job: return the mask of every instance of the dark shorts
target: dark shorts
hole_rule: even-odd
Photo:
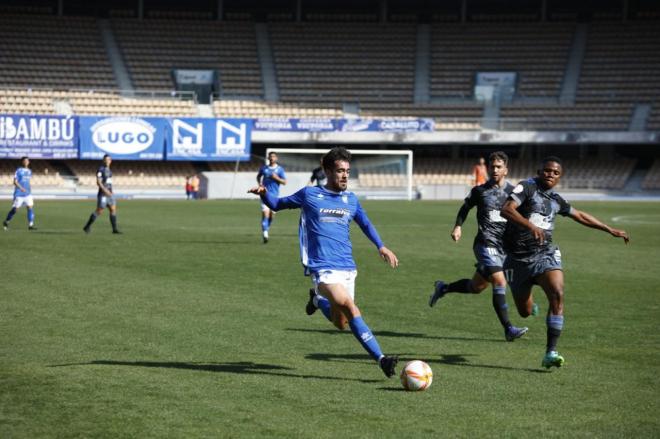
[[[521,260],[509,255],[504,262],[504,270],[510,287],[513,294],[527,294],[536,283],[534,279],[538,276],[549,271],[558,270],[562,270],[561,253],[557,247],[551,245],[547,250],[532,257]]]
[[[503,271],[503,266],[506,255],[501,248],[493,247],[489,247],[482,244],[475,244],[473,248],[474,253],[477,260],[476,268],[478,273],[485,279],[489,279],[492,274]]]
[[[116,202],[114,196],[109,197],[104,195],[98,194],[97,197],[97,208],[105,209],[108,206],[115,206]]]

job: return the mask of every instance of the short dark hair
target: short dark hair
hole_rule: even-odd
[[[270,151],[267,156],[268,157],[269,157],[274,154],[277,155],[276,151]]]
[[[563,167],[562,161],[559,157],[555,156],[546,156],[541,162],[541,166],[543,167],[546,163],[551,162],[555,162],[561,166]]]
[[[20,161],[22,162],[23,160],[28,159],[30,158],[28,156],[24,156],[22,157],[21,157]]]
[[[340,160],[350,162],[351,158],[351,154],[346,148],[339,146],[341,147],[334,147],[323,156],[322,161],[323,169],[330,170],[334,169],[335,161]]]
[[[110,158],[112,157],[108,154],[105,154],[103,157],[103,161],[106,157],[110,157]]]
[[[508,156],[505,152],[501,151],[495,151],[488,156],[488,162],[491,163],[497,160],[499,160],[503,161],[505,166],[508,166]]]

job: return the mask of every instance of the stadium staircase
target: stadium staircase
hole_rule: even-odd
[[[134,89],[127,69],[117,43],[109,21],[105,19],[100,19],[98,22],[98,26],[100,30],[104,46],[108,56],[115,78],[120,90],[131,93]]]
[[[417,26],[416,48],[415,71],[415,77],[414,100],[415,104],[422,104],[430,102],[430,72],[431,50],[431,36],[430,25],[426,24],[421,24]]]
[[[69,189],[76,189],[79,179],[67,164],[62,160],[49,160],[48,163],[59,173],[60,177],[64,180],[63,187]]]
[[[651,112],[651,104],[637,104],[634,109],[632,117],[630,122],[629,131],[646,131],[647,122],[650,116]]]
[[[576,27],[570,52],[564,75],[562,82],[562,86],[560,94],[560,103],[574,104],[577,92],[583,60],[586,49],[587,35],[588,29],[586,24],[578,24]]]
[[[642,190],[642,183],[644,180],[649,169],[635,169],[627,180],[625,185],[623,189],[626,192],[638,192]]]
[[[261,74],[264,94],[264,98],[268,101],[279,101],[279,91],[273,54],[270,42],[268,27],[264,22],[255,24],[257,50]]]
[[[197,116],[202,117],[207,118],[205,117],[211,118],[215,117],[214,111],[213,110],[213,106],[210,104],[196,104],[197,110]]]

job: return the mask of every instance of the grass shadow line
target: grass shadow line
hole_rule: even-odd
[[[386,331],[373,331],[373,334],[378,337],[412,338],[428,339],[435,340],[469,341],[493,342],[500,343],[504,343],[504,340],[500,339],[477,338],[473,337],[434,336],[421,333],[387,331]],[[351,334],[350,331],[340,331],[337,329],[323,329],[301,328],[285,328],[286,331],[306,332],[311,333],[317,333],[330,335],[345,334]]]
[[[284,377],[308,379],[316,379],[338,381],[348,381],[366,383],[375,383],[382,382],[382,380],[363,379],[306,374],[302,374],[287,372],[295,369],[288,367],[270,364],[246,362],[208,363],[186,362],[127,361],[103,360],[95,360],[84,363],[76,363],[49,365],[48,367],[98,366],[120,366],[154,368],[174,369],[198,371],[222,373],[245,374],[268,375]]]

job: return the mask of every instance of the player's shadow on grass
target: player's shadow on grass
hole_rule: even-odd
[[[78,363],[51,365],[47,367],[90,366],[100,365],[105,366],[122,366],[152,368],[175,369],[210,372],[245,374],[268,375],[285,377],[309,379],[316,379],[338,381],[349,381],[365,383],[375,383],[382,382],[382,380],[376,380],[328,376],[308,374],[300,374],[289,372],[295,369],[283,366],[250,362],[205,363],[191,362],[167,362],[145,361],[125,361],[103,360],[97,360],[86,363]]]
[[[378,337],[389,337],[412,338],[430,339],[439,340],[471,341],[494,342],[501,343],[505,340],[497,339],[463,337],[441,336],[433,336],[421,333],[396,332],[392,331],[373,331],[373,334]],[[287,331],[308,332],[332,335],[352,335],[350,331],[340,331],[336,329],[321,329],[299,328],[286,328]]]
[[[424,355],[407,353],[403,353],[399,355],[399,364],[402,365],[409,361],[420,359],[430,364],[440,364],[444,365],[492,369],[518,371],[522,371],[534,373],[550,373],[546,370],[529,368],[494,365],[472,363],[466,358],[475,355],[463,354],[443,354],[438,357],[433,356],[429,357]],[[341,354],[313,353],[305,356],[306,359],[322,361],[331,361],[355,363],[361,363],[365,361],[372,361],[369,356],[362,354]]]
[[[225,244],[238,245],[253,245],[256,243],[261,243],[261,239],[259,236],[258,239],[252,239],[251,242],[248,238],[244,239],[226,239],[204,240],[187,240],[171,241],[167,241],[167,243],[172,244],[176,244],[177,246],[184,245],[221,245]]]
[[[80,235],[82,236],[83,234],[82,229],[78,231],[68,230],[38,230],[31,232],[31,234],[50,235]]]

